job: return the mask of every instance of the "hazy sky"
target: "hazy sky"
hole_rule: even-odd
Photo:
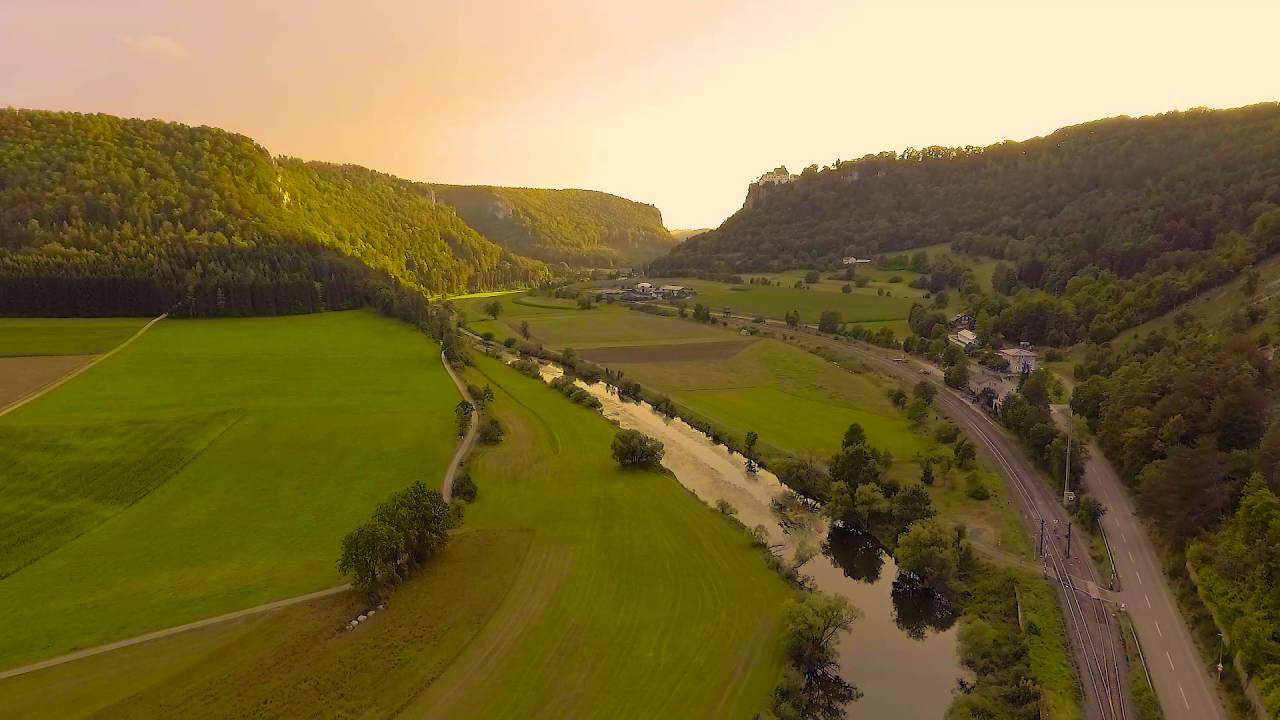
[[[669,227],[712,227],[740,206],[749,180],[780,163],[799,168],[906,146],[981,144],[1044,134],[1062,125],[1118,114],[1138,115],[1196,106],[1229,107],[1280,98],[1280,0],[1196,2],[908,2],[603,1],[262,0],[0,0],[0,105],[110,113],[218,126],[248,134],[274,153],[364,165],[417,180],[599,189],[658,205]]]

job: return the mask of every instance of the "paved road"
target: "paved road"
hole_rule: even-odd
[[[70,653],[16,668],[0,671],[0,680],[37,671],[69,662],[216,624],[294,605],[321,598],[348,590],[352,586],[345,584],[299,596],[283,599],[182,625]],[[448,502],[451,498],[453,480],[460,466],[474,445],[476,439],[478,424],[473,417],[465,437],[455,451],[442,482],[441,493]],[[472,400],[464,384],[441,353],[441,360],[464,399]],[[165,316],[161,316],[147,325],[138,335],[152,324]],[[136,335],[124,344],[133,340]]]
[[[1098,590],[1102,576],[1080,541],[1073,541],[1068,554],[1065,535],[1071,520],[1058,499],[1058,494],[1042,481],[1038,470],[1028,460],[1015,439],[963,395],[943,385],[939,370],[911,359],[901,363],[893,361],[894,353],[861,343],[842,342],[807,328],[788,328],[792,334],[803,334],[805,340],[868,362],[882,372],[910,384],[926,378],[941,387],[934,406],[966,430],[986,459],[1001,473],[1022,510],[1022,519],[1032,538],[1037,537],[1044,518],[1046,531],[1044,566],[1046,576],[1055,581],[1073,655],[1081,675],[1086,717],[1092,720],[1123,720],[1137,717],[1129,695],[1120,629],[1101,597],[1106,593]],[[746,325],[752,324],[749,318],[730,316]]]
[[[1091,457],[1085,469],[1085,483],[1090,493],[1108,508],[1101,522],[1111,548],[1120,585],[1115,595],[1126,605],[1140,641],[1152,682],[1167,720],[1225,720],[1226,715],[1211,677],[1177,606],[1152,543],[1135,513],[1133,502],[1119,477],[1095,441],[1089,447]],[[1070,412],[1064,407],[1055,407],[1055,419],[1065,427]]]

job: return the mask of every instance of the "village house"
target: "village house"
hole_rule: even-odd
[[[976,334],[972,331],[967,329],[963,329],[949,336],[950,343],[962,348],[967,349],[974,345],[977,341]]]
[[[691,297],[695,294],[693,290],[684,286],[669,285],[659,287],[657,291],[658,295],[667,299],[683,299]]]
[[[1016,347],[1014,348],[1008,348],[1000,351],[1001,356],[1009,361],[1009,372],[1019,374],[1023,372],[1033,372],[1036,368],[1037,357],[1034,352],[1025,347]]]

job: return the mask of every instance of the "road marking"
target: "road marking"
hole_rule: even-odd
[[[1180,683],[1179,683],[1178,687],[1186,708],[1189,710],[1190,706],[1184,691]]]
[[[1137,577],[1138,581],[1141,585],[1142,579],[1140,573],[1140,572],[1135,569],[1135,574]]]
[[[1148,595],[1144,594],[1144,599],[1145,599],[1149,609],[1153,607],[1151,603]]]
[[[1175,671],[1176,673],[1176,669],[1172,660],[1170,653],[1166,650],[1166,656],[1170,665],[1171,669]]]
[[[1155,622],[1155,626],[1159,635],[1163,637],[1162,629],[1160,627],[1158,621],[1153,621]]]
[[[1122,532],[1120,533],[1122,540],[1123,543],[1127,543],[1127,539],[1124,533]]]
[[[1131,562],[1135,562],[1136,563],[1133,556],[1131,551],[1127,551],[1128,556]]]

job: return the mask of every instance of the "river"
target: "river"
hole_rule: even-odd
[[[806,513],[800,528],[784,529],[770,508],[771,499],[785,488],[769,471],[746,472],[744,457],[712,442],[707,436],[678,419],[667,418],[647,404],[622,400],[602,383],[588,384],[577,382],[601,401],[604,415],[624,428],[637,430],[662,441],[666,449],[662,462],[682,485],[711,507],[723,498],[736,509],[736,517],[749,527],[764,525],[772,543],[784,545],[788,560],[801,541],[823,549],[799,570],[812,578],[818,590],[845,596],[863,613],[849,634],[842,637],[839,649],[842,674],[866,695],[850,707],[850,717],[939,720],[950,703],[957,678],[967,675],[958,662],[955,619],[928,594],[916,593],[896,581],[896,564],[869,535],[840,529],[831,530],[817,513]],[[543,363],[543,376],[546,381],[562,374],[560,368]]]

